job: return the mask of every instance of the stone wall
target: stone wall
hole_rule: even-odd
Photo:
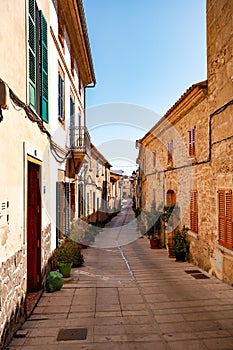
[[[27,280],[27,260],[25,248],[22,248],[10,258],[1,264],[0,271],[1,280],[0,283],[0,317],[1,321],[0,336],[0,349],[9,342],[15,332],[26,318],[26,302]],[[51,225],[49,225],[42,231],[42,285],[44,285],[47,276],[50,271],[50,265],[48,262],[51,255]]]
[[[51,224],[50,224],[43,230],[42,235],[42,278],[42,284],[44,287],[46,279],[46,278],[50,271],[50,265],[49,263],[51,255]]]
[[[1,264],[0,273],[1,278],[0,285],[1,289],[0,291],[1,295],[0,296],[1,300],[0,311],[1,326],[0,331],[0,349],[9,341],[16,330],[19,326],[24,320],[26,316],[26,306],[25,302],[26,294],[26,256],[25,249],[23,248],[6,261]]]
[[[232,61],[233,39],[232,33],[233,29],[233,2],[230,0],[207,0],[207,58],[208,80],[209,98],[210,114],[216,109],[232,99],[232,78],[233,73],[232,68]]]

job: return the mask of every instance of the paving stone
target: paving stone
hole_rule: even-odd
[[[105,325],[103,326],[94,326],[94,335],[124,335],[125,333],[125,329],[123,325]]]
[[[13,339],[8,350],[41,350],[42,346],[46,350],[149,350],[228,350],[233,349],[233,288],[212,277],[207,280],[196,280],[184,270],[196,268],[188,262],[177,264],[173,259],[169,259],[165,250],[150,250],[147,239],[140,239],[122,247],[124,254],[136,277],[136,281],[132,279],[127,266],[123,260],[118,248],[102,249],[91,248],[87,249],[85,266],[72,271],[71,277],[60,291],[53,293],[44,292],[32,315],[21,328],[28,332],[26,338]],[[58,329],[87,327],[87,340],[57,341]]]
[[[172,343],[168,343],[170,350],[206,350],[208,349],[202,341],[196,340],[191,341],[189,340],[190,341],[176,342]]]

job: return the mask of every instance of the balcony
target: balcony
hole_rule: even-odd
[[[77,174],[78,174],[82,164],[90,157],[90,150],[91,146],[90,137],[89,133],[86,127],[82,126],[78,127],[74,126],[75,127],[69,127],[67,134],[66,145],[66,149],[70,151],[70,153],[67,160],[66,173],[68,177],[74,178],[76,173]]]

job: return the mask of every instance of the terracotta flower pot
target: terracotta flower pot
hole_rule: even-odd
[[[156,240],[150,239],[150,248],[153,249],[159,249],[159,241],[157,238]]]

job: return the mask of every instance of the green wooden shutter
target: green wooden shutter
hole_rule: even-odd
[[[48,36],[47,29],[47,22],[44,16],[42,11],[40,11],[40,26],[41,48],[41,114],[42,120],[48,123],[49,118],[48,111],[48,53],[47,34]]]
[[[57,248],[59,244],[60,234],[60,212],[61,208],[60,201],[61,183],[62,182],[56,182],[56,246]]]
[[[28,33],[29,55],[29,105],[35,109],[36,111],[36,7],[35,0],[29,0],[28,3]]]

